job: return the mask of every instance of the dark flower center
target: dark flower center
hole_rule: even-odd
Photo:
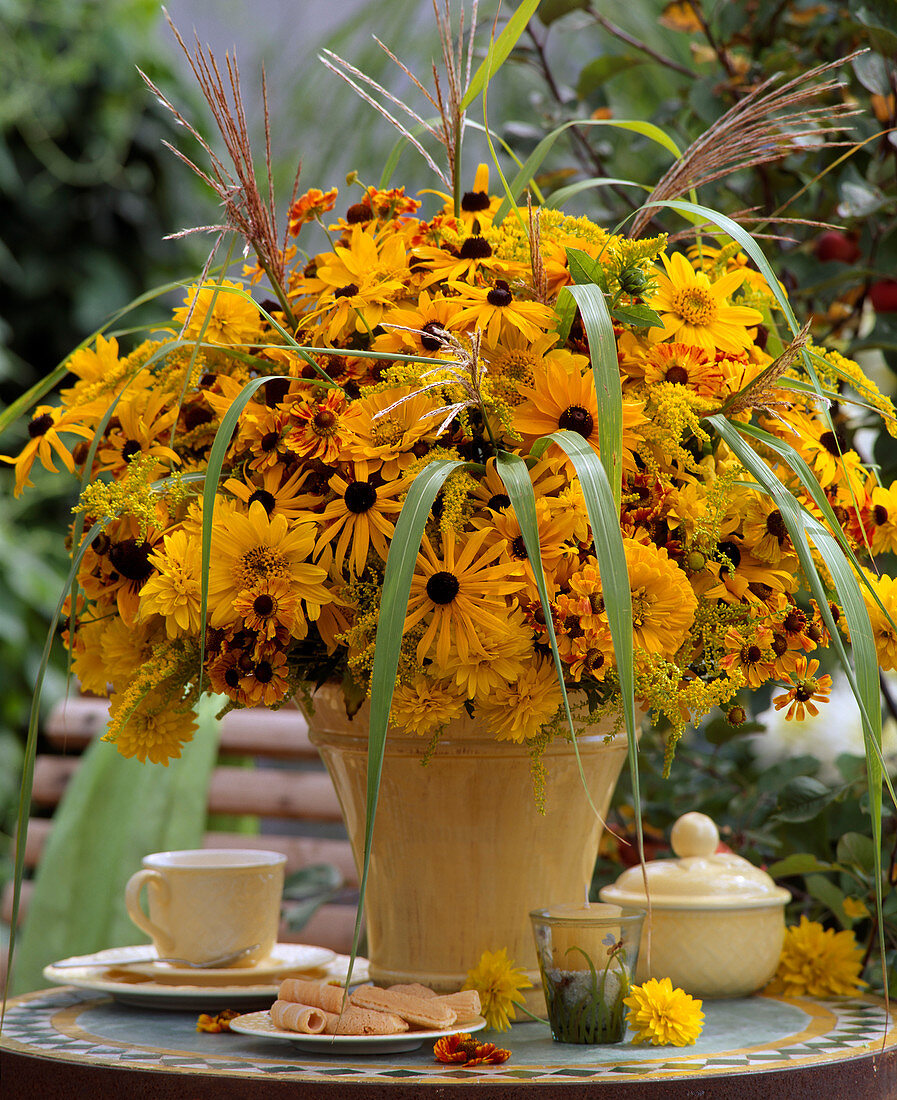
[[[514,557],[520,560],[526,560],[528,556],[523,537],[520,535],[515,538],[511,544],[511,550]]]
[[[322,409],[315,412],[312,420],[313,426],[317,431],[326,432],[333,428],[337,421],[337,415],[330,410]]]
[[[45,434],[53,424],[53,416],[49,413],[45,413],[32,419],[28,426],[28,433],[31,438],[36,438]]]
[[[787,528],[784,522],[783,518],[778,510],[772,510],[766,518],[766,530],[781,542],[787,537]]]
[[[508,283],[503,280],[496,280],[493,287],[487,294],[487,302],[494,307],[502,308],[506,307],[512,303],[513,299]]]
[[[502,511],[510,505],[510,499],[506,494],[500,493],[493,496],[489,501],[487,506],[493,510]]]
[[[820,435],[819,440],[823,447],[832,455],[836,457],[840,455],[844,449],[846,441],[843,437],[837,436],[831,431],[825,431]]]
[[[253,608],[256,614],[262,617],[270,616],[275,607],[274,599],[268,594],[260,594],[255,599],[253,603]]]
[[[884,506],[879,504],[873,508],[873,518],[876,525],[881,526],[888,522],[888,511]]]
[[[344,495],[345,504],[349,511],[356,514],[360,514],[369,510],[377,502],[377,491],[368,481],[356,481],[349,484]]]
[[[675,364],[668,369],[665,376],[665,380],[672,383],[681,384],[687,384],[689,380],[689,376],[687,371],[682,366]]]
[[[741,553],[737,545],[730,541],[723,541],[718,544],[718,551],[731,561],[731,569],[736,569],[740,563],[741,559]],[[729,566],[724,563],[721,572],[731,571]]]
[[[782,625],[787,632],[792,633],[798,633],[802,631],[806,625],[806,615],[799,609],[793,609],[785,618]]]
[[[334,298],[338,298],[346,296],[353,296],[357,294],[359,289],[357,285],[353,283],[350,283],[334,291]]]
[[[754,645],[747,646],[746,657],[746,663],[754,664],[760,661],[762,656],[762,652],[758,646]]]
[[[459,580],[452,573],[445,571],[441,571],[432,575],[427,581],[426,590],[428,596],[435,604],[445,605],[453,601],[460,590]]]
[[[466,238],[459,251],[459,257],[463,259],[484,259],[492,256],[492,249],[489,243],[482,237],[476,236]]]
[[[472,213],[488,209],[490,202],[488,194],[482,191],[468,191],[462,196],[461,203],[461,209],[466,212]]]
[[[266,405],[273,408],[283,400],[289,390],[290,382],[289,378],[282,377],[271,379],[264,384],[264,395]]]
[[[199,405],[190,405],[185,409],[183,417],[186,430],[191,431],[203,424],[209,422],[213,419],[213,415],[211,411]]]
[[[581,406],[573,405],[564,410],[558,421],[558,428],[570,430],[579,434],[584,438],[588,438],[592,433],[594,424],[592,415]]]
[[[772,650],[777,657],[781,657],[786,651],[787,653],[788,645],[787,638],[783,635],[775,632],[771,645]]]
[[[137,455],[141,453],[141,446],[136,440],[128,440],[121,449],[121,454],[124,461],[128,463]]]
[[[810,684],[802,683],[795,690],[795,698],[799,701],[806,702],[813,698],[813,688]]]
[[[250,497],[248,503],[250,506],[256,502],[260,502],[263,506],[267,514],[271,515],[276,502],[275,498],[269,491],[262,489],[257,489]]]
[[[273,451],[276,447],[279,440],[279,433],[275,432],[266,433],[261,439],[260,442],[261,449],[266,452]]]
[[[237,668],[231,667],[224,673],[224,680],[228,687],[235,689],[239,687],[240,681],[240,674]]]
[[[768,601],[774,590],[768,585],[762,582],[750,582],[748,586],[749,590],[761,600]]]
[[[150,545],[145,541],[139,542],[135,539],[131,538],[113,544],[109,552],[109,558],[113,568],[120,574],[131,581],[144,581],[150,576],[152,569],[149,563]]]
[[[373,214],[371,207],[367,204],[362,202],[350,205],[346,213],[346,220],[348,224],[360,224],[372,220]]]
[[[430,351],[435,351],[440,349],[443,345],[442,337],[434,334],[443,332],[443,327],[437,322],[433,321],[429,321],[422,326],[422,331],[431,335],[421,335],[421,343],[424,349]]]
[[[256,680],[263,684],[267,684],[273,679],[274,671],[271,664],[267,661],[260,661],[255,665],[254,672]]]

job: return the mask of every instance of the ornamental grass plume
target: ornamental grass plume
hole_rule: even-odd
[[[479,993],[483,1014],[489,1027],[495,1030],[506,1031],[516,1016],[515,1006],[523,1006],[522,990],[533,987],[522,968],[517,968],[508,957],[506,947],[496,952],[484,951],[475,967],[469,971],[463,989],[474,989]]]
[[[790,997],[809,996],[813,997],[846,996],[858,993],[868,984],[860,977],[863,967],[863,951],[851,930],[834,931],[801,915],[799,925],[787,927],[781,956],[777,971],[765,991]]]
[[[701,1000],[694,998],[679,988],[674,989],[670,978],[652,979],[632,987],[630,995],[622,1002],[628,1006],[627,1023],[635,1033],[631,1042],[638,1044],[685,1046],[693,1044],[702,1031],[704,1018]]]

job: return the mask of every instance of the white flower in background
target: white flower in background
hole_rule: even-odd
[[[784,711],[777,711],[772,707],[756,716],[756,721],[764,725],[765,732],[750,736],[751,746],[762,767],[770,767],[785,759],[805,755],[814,756],[822,765],[820,777],[825,781],[837,781],[841,777],[834,764],[839,756],[845,754],[864,757],[862,725],[856,701],[844,676],[840,674],[835,677],[829,703],[822,707],[816,717],[807,716],[803,721],[785,720]],[[892,717],[883,720],[882,749],[890,773],[897,770],[897,724]]]

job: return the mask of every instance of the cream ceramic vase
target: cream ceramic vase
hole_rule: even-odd
[[[428,740],[391,729],[387,738],[365,904],[367,950],[373,979],[382,984],[421,982],[441,991],[458,990],[484,950],[506,950],[539,990],[539,970],[529,919],[529,911],[547,904],[582,901],[585,885],[591,881],[602,825],[587,802],[572,745],[559,739],[545,751],[546,784],[545,815],[539,814],[534,801],[530,756],[526,745],[497,741],[467,716],[449,724],[427,764],[422,764]],[[368,707],[348,720],[339,689],[327,686],[316,694],[314,712],[308,716],[310,734],[334,782],[359,869],[363,854],[367,772]],[[618,732],[608,744],[611,721],[584,731],[577,739],[586,779],[595,805],[603,819],[626,755],[626,733]]]

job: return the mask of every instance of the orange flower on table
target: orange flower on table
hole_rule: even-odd
[[[498,1048],[493,1043],[481,1043],[469,1033],[460,1033],[438,1039],[434,1045],[434,1054],[437,1061],[448,1064],[460,1064],[469,1068],[484,1064],[502,1064],[512,1056],[509,1050]]]
[[[752,344],[751,330],[763,321],[763,315],[755,308],[731,305],[728,299],[741,285],[745,277],[744,271],[731,271],[712,282],[707,275],[694,269],[683,254],[678,252],[669,257],[663,252],[661,258],[666,272],[657,272],[657,291],[645,299],[646,304],[661,316],[664,326],[649,329],[648,338],[655,343],[673,338],[678,342],[714,350],[738,352]]]
[[[824,928],[819,922],[811,922],[802,914],[799,925],[787,927],[779,965],[765,992],[790,996],[824,997],[831,996],[848,996],[860,992],[867,984],[861,977],[863,965],[863,950],[850,930],[836,931]]]
[[[501,1031],[509,1030],[510,1023],[516,1016],[516,1006],[522,1006],[524,1002],[522,991],[533,986],[522,968],[514,966],[514,960],[509,959],[506,947],[496,952],[484,951],[475,967],[469,971],[462,989],[474,989],[479,993],[483,1014],[489,1027]]]
[[[803,721],[807,713],[815,717],[819,712],[816,703],[828,703],[832,686],[832,678],[828,675],[814,676],[819,667],[819,661],[813,660],[808,662],[806,657],[801,656],[796,659],[794,671],[784,678],[793,685],[787,692],[772,699],[776,710],[788,708],[785,716],[786,720]]]

